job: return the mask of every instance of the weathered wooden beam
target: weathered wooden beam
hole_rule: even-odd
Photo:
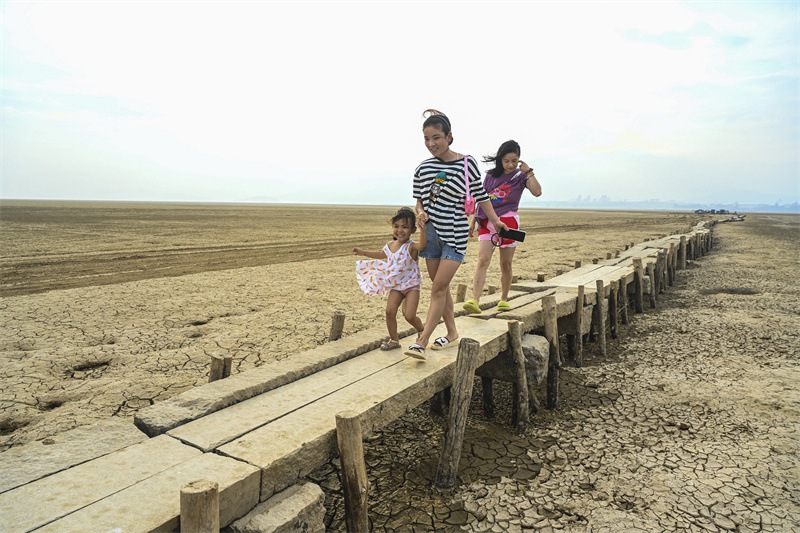
[[[453,399],[448,418],[448,426],[446,431],[436,478],[436,486],[441,489],[453,489],[456,485],[458,468],[473,385],[477,359],[479,355],[480,345],[478,341],[468,338],[464,338],[460,341],[452,387]]]
[[[198,480],[182,485],[180,492],[180,531],[186,533],[218,533],[220,529],[219,506],[219,490],[218,483],[205,480]]]
[[[549,344],[549,355],[547,385],[547,407],[550,409],[556,409],[558,405],[559,393],[559,369],[561,365],[559,346],[556,300],[555,296],[549,295],[542,299],[545,335]]]
[[[649,278],[650,282],[649,300],[650,308],[656,308],[657,280],[656,282],[655,265],[650,263],[646,268],[646,273]]]
[[[522,323],[514,320],[508,322],[509,344],[515,365],[516,373],[515,378],[515,392],[514,401],[516,416],[512,423],[517,429],[520,434],[524,434],[527,430],[529,422],[529,392],[527,380],[525,354],[524,356],[522,345]]]
[[[211,355],[211,363],[208,381],[209,383],[217,380],[225,378],[230,376],[232,364],[232,356],[228,355],[222,355],[215,353]]]
[[[369,528],[367,508],[368,504],[369,483],[366,472],[363,449],[363,437],[359,414],[353,411],[347,411],[336,414],[336,432],[342,472],[342,484],[345,506],[345,520],[347,531],[358,533],[367,533]]]

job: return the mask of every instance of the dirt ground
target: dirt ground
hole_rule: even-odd
[[[712,253],[694,262],[660,298],[658,308],[635,316],[601,358],[588,347],[583,369],[563,368],[560,407],[539,412],[526,435],[516,435],[508,425],[508,387],[496,384],[497,418],[489,421],[480,412],[478,383],[461,462],[461,486],[453,493],[438,493],[430,488],[438,460],[442,422],[420,407],[370,439],[366,447],[371,489],[370,516],[376,531],[800,531],[800,463],[798,459],[800,318],[800,216],[749,214],[744,222],[717,225]],[[390,238],[386,221],[395,208],[334,206],[236,206],[124,204],[26,204],[0,203],[2,235],[0,266],[0,446],[2,450],[113,416],[131,419],[137,410],[207,381],[210,353],[223,352],[234,356],[234,373],[325,343],[334,310],[346,311],[345,335],[382,324],[384,300],[365,296],[355,285],[353,245],[378,249]],[[690,213],[526,210],[521,221],[529,236],[515,257],[515,273],[524,280],[570,268],[652,237],[686,231],[699,219]],[[343,531],[336,462],[313,475],[327,493],[329,530]],[[470,281],[477,247],[473,245],[453,285]],[[492,263],[488,283],[499,283],[497,262]],[[419,314],[424,315],[428,301],[424,291]]]

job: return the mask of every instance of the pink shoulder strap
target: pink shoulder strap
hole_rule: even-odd
[[[465,184],[466,194],[467,198],[471,198],[471,196],[468,175],[468,156],[464,155],[464,170]]]

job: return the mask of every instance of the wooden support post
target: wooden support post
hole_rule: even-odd
[[[232,356],[228,355],[221,355],[217,353],[212,353],[211,358],[211,364],[208,381],[209,383],[230,376],[232,364]]]
[[[576,269],[581,267],[582,265],[582,264],[581,260],[576,260],[575,263],[575,267]]]
[[[650,280],[650,285],[649,298],[650,308],[656,308],[656,304],[657,284],[655,272],[655,264],[649,264],[646,268],[646,272]]]
[[[617,332],[619,319],[618,318],[618,281],[612,280],[610,283],[610,287],[608,303],[611,338],[616,340],[618,336]]]
[[[634,308],[635,312],[639,313],[643,312],[644,282],[644,271],[641,258],[633,258],[632,260],[634,267]]]
[[[575,322],[577,331],[575,337],[575,351],[574,355],[576,368],[582,368],[583,342],[583,311],[585,296],[585,285],[579,285],[577,289],[578,291],[576,302],[576,318]]]
[[[666,252],[662,249],[657,252],[657,257],[655,266],[656,288],[656,294],[661,294],[664,290],[666,283],[665,284],[666,270]]]
[[[621,324],[628,325],[628,307],[629,303],[628,296],[628,288],[627,283],[626,276],[622,276],[619,281],[619,289],[618,293],[619,297],[619,305],[621,313]]]
[[[359,414],[353,411],[346,411],[336,414],[336,433],[342,473],[342,487],[345,505],[345,519],[347,531],[357,533],[368,533],[369,527],[367,509],[369,486],[364,459],[363,446],[363,437]]]
[[[452,387],[454,398],[450,410],[435,484],[439,489],[453,489],[456,485],[459,462],[472,392],[476,362],[479,356],[480,346],[478,341],[468,338],[464,338],[460,341]]]
[[[610,252],[607,252],[606,257],[607,260],[611,259],[613,256],[614,255]]]
[[[599,260],[598,258],[593,258],[592,261],[593,264],[598,264]]]
[[[667,253],[668,260],[667,261],[668,266],[667,270],[668,284],[670,287],[674,285],[675,273],[675,260],[676,250],[675,243],[670,243],[668,252]]]
[[[517,275],[512,275],[512,283],[517,283],[519,279]]]
[[[549,344],[549,355],[547,383],[547,408],[554,409],[558,408],[559,392],[559,370],[561,363],[559,348],[559,340],[557,319],[556,296],[549,295],[542,299],[545,335]]]
[[[493,285],[489,285],[487,290],[487,294],[492,295],[498,292],[498,287]]]
[[[678,269],[682,270],[686,269],[687,263],[687,240],[685,235],[680,235],[679,256],[679,264]]]
[[[180,490],[180,531],[186,533],[218,533],[220,529],[219,506],[219,492],[218,483],[205,480],[197,480],[183,485]]]
[[[449,405],[450,399],[451,388],[448,387],[434,394],[430,401],[430,414],[433,416],[442,416]]]
[[[336,309],[332,317],[332,323],[329,337],[329,341],[333,341],[338,340],[341,336],[343,331],[345,319],[345,312]]]
[[[482,377],[481,380],[482,386],[483,408],[483,414],[488,419],[493,419],[495,415],[493,397],[493,379],[488,377]]]
[[[457,288],[456,298],[455,301],[457,303],[466,301],[465,300],[467,289],[467,285],[465,284],[459,284]]]
[[[557,268],[555,276],[560,276],[564,273],[563,269],[558,269]]]
[[[529,422],[529,391],[526,372],[525,357],[522,347],[522,323],[513,320],[508,323],[509,346],[511,350],[516,370],[514,405],[516,405],[516,419],[512,421],[520,434],[524,434],[527,430]]]
[[[544,282],[545,280],[545,273],[543,272],[537,272],[537,282]]]
[[[606,349],[606,324],[607,310],[604,310],[605,296],[605,289],[603,280],[596,280],[596,288],[597,292],[596,297],[596,305],[594,309],[596,320],[595,324],[597,333],[598,351],[599,354],[605,356],[607,352]]]

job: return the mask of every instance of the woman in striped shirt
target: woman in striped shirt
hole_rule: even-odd
[[[416,341],[405,352],[408,356],[425,359],[425,350],[432,334],[442,317],[447,328],[446,335],[433,340],[432,350],[442,349],[455,341],[458,337],[454,314],[454,304],[450,290],[450,282],[464,259],[469,231],[469,222],[465,210],[466,186],[465,173],[468,177],[470,193],[496,228],[508,228],[495,214],[488,196],[481,183],[481,176],[474,157],[454,152],[450,147],[453,141],[450,122],[446,115],[436,110],[430,109],[424,112],[423,132],[426,146],[433,157],[422,162],[415,171],[413,185],[413,195],[416,200],[417,217],[425,223],[428,239],[426,247],[419,255],[425,259],[429,276],[432,282],[430,303],[424,328]]]

